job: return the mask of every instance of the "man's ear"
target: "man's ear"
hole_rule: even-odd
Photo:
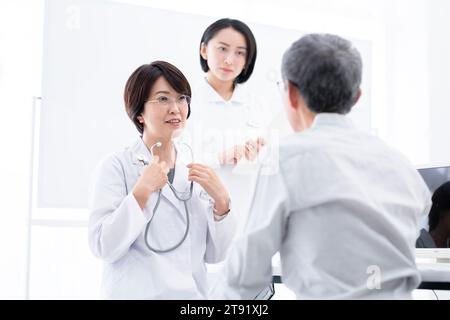
[[[203,42],[201,43],[200,54],[204,60],[207,60],[207,56],[206,49],[207,47],[205,43]]]
[[[287,89],[288,91],[289,107],[294,108],[292,109],[297,109],[299,105],[299,93],[298,89],[292,82],[288,81],[287,85],[288,85]]]
[[[362,91],[360,87],[358,90],[358,92],[355,99],[354,104],[355,105],[356,105],[362,95]]]
[[[139,115],[137,118],[138,122],[142,124],[144,123],[144,119],[143,119],[142,115]]]

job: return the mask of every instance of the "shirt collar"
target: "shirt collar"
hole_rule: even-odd
[[[311,128],[316,128],[318,127],[332,125],[332,126],[345,127],[349,128],[354,127],[354,126],[351,120],[346,116],[341,114],[333,113],[320,113],[315,116],[315,117],[311,126]]]
[[[240,104],[244,104],[246,100],[245,97],[245,93],[242,88],[240,84],[236,84],[233,94],[230,100],[226,101],[221,97],[207,81],[206,77],[204,78],[204,82],[206,89],[204,91],[206,99],[209,102],[235,103]]]

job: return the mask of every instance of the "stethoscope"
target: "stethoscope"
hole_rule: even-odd
[[[193,181],[191,181],[189,191],[181,192],[177,191],[170,181],[167,181],[167,183],[174,195],[178,200],[183,202],[185,210],[186,223],[186,227],[183,236],[180,241],[173,246],[166,249],[158,249],[151,246],[148,241],[148,233],[149,229],[160,203],[162,189],[159,190],[158,195],[158,199],[155,206],[153,210],[153,214],[146,226],[144,237],[147,248],[152,251],[156,253],[167,253],[172,251],[178,248],[186,239],[189,231],[190,225],[189,214],[188,210],[187,203],[192,197],[193,191]],[[157,142],[151,146],[150,151],[152,158],[154,157],[153,149],[156,147],[162,147],[162,142]],[[149,165],[149,162],[145,160],[144,156],[139,155],[137,159],[145,165]],[[193,152],[191,147],[187,143],[181,142],[189,148],[192,160],[193,158]]]

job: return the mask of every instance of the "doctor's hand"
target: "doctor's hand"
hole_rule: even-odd
[[[193,181],[201,185],[201,186],[213,199],[215,203],[214,208],[217,215],[222,215],[229,211],[229,197],[228,193],[226,189],[217,175],[214,170],[207,166],[200,164],[192,163],[187,166],[189,169],[189,173],[188,180]]]
[[[162,189],[168,180],[168,175],[169,169],[164,161],[159,162],[159,156],[154,156],[152,163],[145,167],[142,173],[132,191],[141,209],[144,209],[147,201],[149,197],[152,193]]]

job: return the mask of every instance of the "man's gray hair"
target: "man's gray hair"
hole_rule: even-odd
[[[356,102],[358,96],[362,75],[362,60],[360,54],[351,42],[335,35],[327,34],[309,34],[294,42],[284,55],[282,62],[282,75],[284,80],[288,80],[297,87],[307,106],[314,113],[335,113],[344,114],[348,113]]]

